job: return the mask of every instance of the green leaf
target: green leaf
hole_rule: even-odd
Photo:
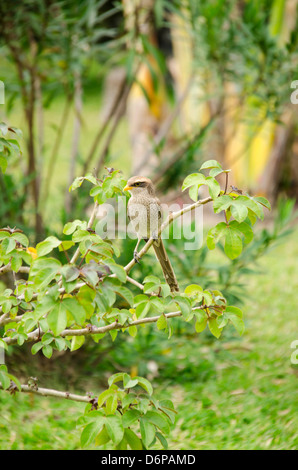
[[[69,189],[69,191],[73,191],[81,186],[84,180],[84,177],[76,177]]]
[[[26,247],[28,247],[29,243],[29,241],[26,235],[22,233],[16,232],[11,235],[11,237],[19,243]]]
[[[111,415],[115,413],[117,409],[118,403],[118,397],[116,392],[115,392],[107,399],[106,404],[106,410],[107,414],[111,414]]]
[[[224,328],[227,324],[229,319],[228,318],[225,314],[223,314],[217,317],[217,323],[219,328]]]
[[[222,332],[222,331],[221,327],[220,329],[217,322],[217,318],[212,318],[208,319],[208,325],[209,329],[213,336],[214,336],[217,338],[219,338]]]
[[[63,271],[65,278],[66,282],[71,282],[75,280],[79,277],[80,273],[80,270],[75,266],[65,266],[64,268],[63,266]]]
[[[12,238],[5,238],[3,242],[2,243],[2,248],[4,253],[7,254],[8,254],[14,250],[16,246],[16,241]]]
[[[105,424],[107,431],[108,434],[116,446],[122,439],[124,434],[124,428],[123,426],[121,417],[117,415],[109,416],[107,416]]]
[[[36,247],[38,257],[41,257],[47,254],[57,247],[61,244],[61,241],[56,238],[57,237],[51,236],[50,236],[43,241],[37,244]]]
[[[182,191],[192,186],[197,186],[197,187],[205,183],[205,179],[206,179],[204,175],[200,173],[194,173],[189,175],[185,178],[185,179],[182,185]]]
[[[156,325],[157,325],[158,330],[162,330],[166,328],[167,326],[167,320],[164,314],[162,314],[157,321]]]
[[[87,228],[87,223],[77,219],[72,222],[68,222],[64,227],[63,232],[64,234],[69,235],[73,233],[76,229],[78,227],[79,227],[84,230]]]
[[[32,264],[30,270],[29,276],[29,280],[35,282],[33,283],[41,289],[47,286],[53,280],[57,274],[62,264],[57,260],[53,258],[41,258],[35,260]]]
[[[225,234],[225,245],[224,250],[227,256],[232,260],[236,258],[241,254],[242,250],[242,242],[241,238],[237,232],[232,227],[228,227]]]
[[[163,448],[167,450],[168,449],[168,445],[167,441],[163,435],[161,433],[157,432],[156,431],[156,436],[159,440]]]
[[[195,284],[191,284],[185,288],[185,293],[187,296],[192,298],[199,302],[202,300],[203,294],[203,290],[201,286]]]
[[[213,250],[220,239],[221,238],[225,235],[227,229],[227,225],[225,222],[221,222],[216,225],[216,226],[209,230],[207,237],[207,246],[209,250]]]
[[[213,204],[214,212],[217,213],[222,212],[220,211],[226,210],[232,205],[233,201],[233,200],[230,196],[226,195],[222,195],[214,200]]]
[[[66,307],[64,303],[65,302],[58,302],[52,310],[48,315],[47,317],[47,321],[50,329],[52,330],[54,335],[57,336],[66,328],[67,322],[67,314]]]
[[[69,240],[65,240],[63,241],[62,241],[58,248],[60,252],[65,251],[66,251],[76,244],[73,241]]]
[[[101,446],[107,443],[111,440],[110,436],[109,436],[107,431],[105,425],[103,427],[97,436],[96,435],[95,441],[95,445],[97,446]]]
[[[86,447],[93,443],[93,442],[105,423],[105,419],[103,416],[99,416],[96,420],[88,424],[83,430],[81,436],[81,445],[82,447]]]
[[[120,373],[113,374],[113,375],[109,377],[108,382],[109,386],[110,386],[115,383],[121,381],[123,381],[124,376],[124,372],[118,372]]]
[[[71,339],[71,343],[70,350],[73,351],[77,350],[83,345],[85,341],[85,337],[83,336],[72,336]]]
[[[38,342],[34,344],[33,345],[31,349],[31,353],[34,355],[43,347],[43,343],[42,342]]]
[[[246,206],[241,203],[238,199],[236,199],[231,206],[231,213],[234,218],[240,223],[244,221],[247,218],[248,214],[248,210]]]
[[[124,437],[125,437],[129,446],[132,450],[141,450],[143,449],[142,442],[138,436],[130,429],[125,429],[124,433]]]
[[[229,319],[239,334],[241,335],[243,334],[245,329],[245,325],[243,320],[243,316],[242,312],[238,307],[228,306],[225,311],[225,314]]]
[[[200,186],[204,184],[205,184],[205,177],[203,174],[199,173],[193,173],[195,174],[188,175],[185,179],[182,186],[182,191],[183,191],[188,188],[190,188],[189,193],[190,198],[195,201],[197,201],[198,197],[198,191]]]
[[[131,427],[135,422],[136,424],[140,416],[140,412],[138,410],[134,409],[128,409],[123,415],[122,422],[123,420],[123,426],[126,428]]]
[[[126,300],[131,307],[132,307],[134,302],[134,298],[132,292],[127,288],[123,286],[115,286],[114,289],[120,296]]]
[[[51,358],[53,352],[53,348],[49,345],[46,345],[42,347],[42,351],[45,357],[49,358],[47,359]]]
[[[170,430],[170,427],[168,422],[164,416],[160,413],[158,411],[150,410],[149,410],[144,417],[144,419],[149,421],[149,422],[153,424],[160,429],[163,433],[168,434]]]
[[[150,309],[150,304],[148,296],[147,296],[143,294],[139,294],[141,295],[137,295],[134,299],[134,307],[136,311],[136,317],[139,319],[146,317],[146,316]]]
[[[190,300],[186,297],[179,296],[175,296],[175,302],[178,304],[181,311],[183,317],[188,321],[190,319],[190,315],[192,319],[192,313],[191,304]]]
[[[229,223],[230,227],[234,228],[240,232],[244,235],[244,243],[247,244],[251,242],[254,236],[252,228],[246,223],[245,222],[239,223],[236,221],[232,221]]]
[[[146,379],[138,376],[134,378],[138,380],[138,385],[139,385],[150,395],[154,394],[153,393],[153,389],[151,383]]]
[[[21,253],[16,252],[12,257],[11,260],[11,267],[12,271],[17,272],[19,272],[18,271],[22,265],[22,258]]]
[[[195,329],[197,333],[199,333],[206,329],[207,323],[207,318],[206,314],[204,318],[198,318],[195,324]]]
[[[118,265],[114,263],[109,262],[105,262],[105,264],[109,267],[113,274],[115,274],[118,279],[122,282],[126,282],[127,276],[125,269],[120,265]]]
[[[213,301],[213,299],[212,295],[209,291],[205,290],[203,292],[203,304],[207,305],[208,306],[212,305]]]
[[[137,333],[137,327],[134,325],[133,325],[129,327],[128,330],[129,335],[133,337],[136,337]]]
[[[7,373],[7,370],[6,366],[2,366],[4,365],[0,366],[0,382],[4,390],[8,389],[10,385],[10,379]]]
[[[271,205],[269,201],[265,198],[260,196],[256,196],[255,195],[254,200],[258,202],[269,210],[271,210]]]
[[[155,435],[155,426],[148,421],[141,417],[140,422],[140,428],[142,440],[146,448],[149,448],[153,441],[154,441]]]
[[[0,168],[3,173],[5,173],[5,172],[7,168],[8,163],[6,158],[2,155],[0,153]]]
[[[206,169],[217,168],[222,170],[222,168],[220,164],[215,160],[209,160],[205,162],[204,162],[200,168],[200,171],[204,169]]]
[[[206,178],[205,183],[208,187],[209,189],[209,193],[212,199],[216,199],[220,192],[220,186],[218,182],[214,178],[209,176],[209,177]]]
[[[254,199],[247,196],[239,196],[237,199],[238,202],[241,203],[240,202],[253,212],[258,218],[262,219],[263,217],[263,210],[261,205],[254,200]]]
[[[73,297],[74,298],[64,298],[63,300],[63,304],[65,308],[71,315],[74,319],[75,321],[78,325],[82,325],[84,322],[86,318],[86,311],[83,306],[79,303],[77,299]]]

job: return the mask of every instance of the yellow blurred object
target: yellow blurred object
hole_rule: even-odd
[[[131,378],[138,376],[138,367],[135,365],[131,367],[130,374]]]
[[[262,102],[258,103],[257,98],[252,95],[243,104],[234,84],[229,84],[227,87],[229,92],[226,100],[227,108],[234,110],[226,112],[225,127],[225,136],[226,142],[224,156],[225,161],[233,171],[234,184],[241,189],[258,191],[267,196],[265,188],[264,193],[260,187],[263,175],[270,161],[277,132],[277,124],[267,117],[272,105],[270,101],[265,104]],[[290,2],[286,5],[285,0],[273,0],[271,8],[271,12],[269,26],[269,34],[276,39],[281,48],[287,36],[284,34],[285,26],[289,21],[295,0]],[[260,56],[260,62],[262,62],[262,57]]]
[[[33,260],[34,260],[38,257],[37,252],[37,250],[33,247],[28,247],[26,250],[26,252],[30,254]]]
[[[276,125],[272,120],[267,119],[262,125],[260,129],[257,133],[253,140],[250,146],[249,165],[249,179],[252,184],[258,183],[261,176],[268,161],[274,142],[275,135]]]
[[[144,92],[149,102],[148,105],[149,111],[157,120],[161,120],[163,116],[163,106],[165,101],[166,95],[165,90],[163,84],[163,78],[159,76],[159,81],[157,89],[154,89],[154,85],[153,80],[152,73],[160,74],[156,65],[152,57],[149,57],[148,60],[152,67],[152,71],[147,64],[142,64],[138,72],[136,81],[132,87],[131,92],[131,98],[140,98],[144,97]]]

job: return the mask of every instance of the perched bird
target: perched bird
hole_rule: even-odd
[[[153,247],[158,260],[160,263],[165,279],[169,286],[172,292],[179,291],[179,286],[172,266],[168,257],[162,240],[158,233],[162,220],[162,212],[160,202],[156,196],[152,181],[148,178],[140,176],[134,176],[128,180],[127,184],[124,190],[130,192],[131,197],[128,203],[128,216],[138,237],[138,241],[134,251],[134,258],[137,263],[139,259],[138,254],[138,245],[143,238],[146,242],[150,237],[154,238]]]

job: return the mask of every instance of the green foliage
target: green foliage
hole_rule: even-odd
[[[30,247],[28,239],[19,229],[3,228],[0,232],[0,269],[26,272],[29,277],[16,279],[14,289],[6,289],[0,297],[0,323],[3,327],[3,343],[21,345],[33,340],[32,355],[39,353],[50,359],[54,351],[76,350],[83,346],[86,336],[90,336],[97,343],[109,334],[114,342],[119,333],[136,338],[141,324],[156,322],[156,328],[170,338],[173,333],[172,317],[180,317],[182,322],[193,325],[193,330],[200,334],[207,328],[216,339],[220,337],[224,328],[231,324],[241,336],[244,330],[243,316],[239,307],[229,305],[223,293],[217,289],[206,289],[195,283],[186,286],[184,292],[172,293],[168,285],[152,274],[142,279],[142,293],[135,295],[134,287],[130,287],[126,269],[115,260],[121,254],[115,242],[100,237],[92,227],[93,217],[88,224],[78,219],[66,224],[63,231],[66,239],[49,236],[34,247]],[[163,447],[167,446],[165,436],[173,423],[173,405],[166,400],[158,401],[152,398],[152,387],[148,380],[121,373],[113,376],[109,382],[109,389],[97,397],[97,401],[90,400],[86,413],[79,421],[83,428],[81,440],[82,446],[90,446],[94,440],[97,447],[111,442],[115,448],[150,448],[158,439]],[[262,206],[269,207],[269,203],[263,197],[259,200],[233,192],[227,194],[221,190],[215,176],[210,175],[206,178],[201,172],[186,178],[183,188],[197,191],[202,183],[209,187],[210,197],[206,202],[213,203],[214,212],[225,211],[226,222],[221,223],[209,232],[207,245],[212,250],[224,237],[226,255],[233,260],[242,253],[242,244],[251,242],[254,217],[263,217]],[[94,212],[99,204],[121,195],[126,182],[117,170],[112,169],[100,180],[92,175],[76,178],[70,190],[78,189],[86,180],[91,186],[90,195],[94,201]],[[202,170],[209,169],[212,174],[228,173],[215,162],[210,160],[202,166]],[[141,387],[146,395],[135,392],[135,387]],[[7,388],[9,376],[5,376],[3,388]],[[115,384],[123,381],[123,390]],[[195,202],[191,208],[196,207],[200,202]]]
[[[232,260],[239,257],[243,249],[243,245],[252,242],[253,236],[252,225],[256,222],[257,218],[263,219],[264,215],[263,208],[264,207],[270,210],[270,203],[265,197],[251,197],[248,195],[242,195],[242,191],[232,189],[229,193],[226,193],[227,189],[220,191],[220,187],[215,177],[225,172],[227,179],[229,170],[223,170],[220,164],[214,160],[210,160],[201,165],[201,170],[210,169],[209,175],[207,178],[201,173],[197,173],[187,176],[182,185],[182,190],[189,189],[189,194],[192,200],[197,201],[199,188],[203,185],[208,185],[210,196],[213,200],[214,213],[224,212],[226,222],[221,222],[209,231],[207,238],[207,245],[210,250],[214,249],[216,245],[221,239],[225,240],[224,250],[227,256]]]
[[[14,134],[16,136],[21,136],[21,132],[19,129],[7,126],[5,123],[1,122],[0,125],[0,169],[4,174],[6,170],[8,162],[8,158],[14,156],[20,156],[20,146],[18,140],[6,137],[10,134]]]
[[[167,449],[167,441],[165,437],[169,432],[175,418],[175,412],[173,404],[170,400],[158,400],[153,397],[153,390],[149,381],[141,377],[132,377],[125,373],[119,373],[109,377],[109,388],[99,395],[96,402],[96,411],[92,405],[87,405],[85,415],[78,419],[78,426],[83,428],[81,435],[81,447],[91,446],[95,441],[95,446],[102,446],[112,441],[112,447],[121,450],[131,449],[140,450],[150,448],[158,439],[163,447]],[[123,389],[116,385],[119,381],[123,383]]]

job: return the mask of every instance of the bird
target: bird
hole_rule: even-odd
[[[139,263],[138,248],[142,239],[147,242],[151,237],[154,239],[153,246],[156,256],[161,266],[163,273],[165,279],[170,288],[171,292],[179,292],[179,286],[173,268],[169,259],[163,242],[159,232],[162,221],[162,210],[160,202],[156,196],[154,186],[152,182],[149,178],[142,176],[133,176],[127,181],[127,185],[124,187],[124,191],[128,191],[131,195],[127,207],[127,214],[137,235],[138,239],[134,252],[134,260]]]

